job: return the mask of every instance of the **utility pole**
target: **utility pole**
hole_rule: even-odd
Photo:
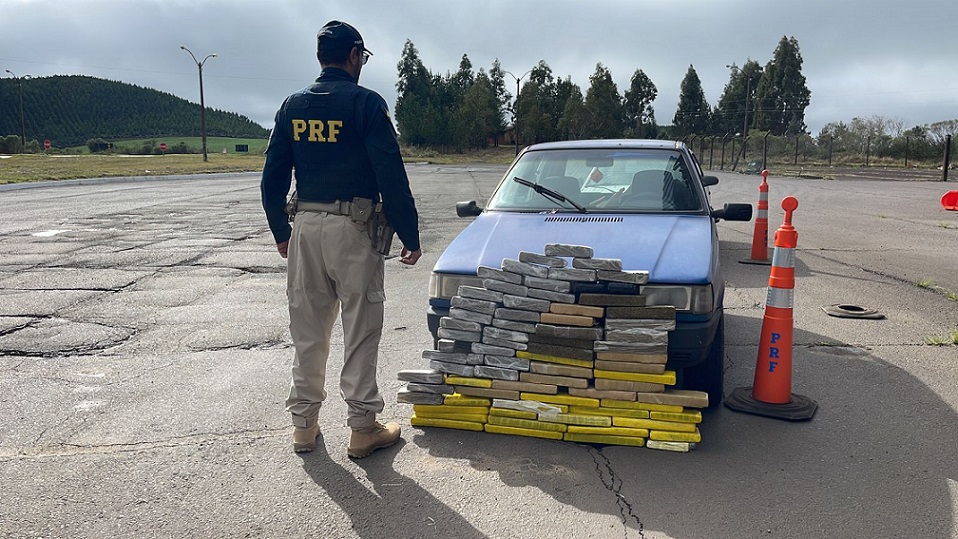
[[[203,66],[208,59],[217,57],[216,53],[208,55],[201,61],[198,61],[193,53],[186,46],[181,46],[180,48],[188,52],[198,67],[199,77],[200,97],[201,119],[201,129],[203,162],[209,161],[208,160],[206,134],[206,128],[205,107],[203,87]]]
[[[750,78],[746,72],[734,64],[732,65],[726,65],[727,68],[737,71],[745,77],[746,81],[746,90],[744,100],[744,117],[742,135],[741,159],[744,161],[745,157],[747,137],[748,137],[748,114],[750,91]],[[736,165],[734,162],[731,170],[734,170]]]
[[[13,77],[16,82],[18,90],[19,104],[20,125],[21,131],[20,129],[21,147],[20,152],[24,153],[26,149],[25,142],[25,124],[23,102],[22,81],[30,79],[30,75],[26,75],[22,77],[18,77],[16,74],[9,70],[4,70]]]
[[[513,114],[514,128],[515,154],[519,155],[519,125],[518,112],[516,107],[518,100],[520,89],[520,81],[533,70],[531,69],[519,77],[508,71],[502,71],[505,73],[513,77],[516,81],[516,85],[517,89],[512,109]]]

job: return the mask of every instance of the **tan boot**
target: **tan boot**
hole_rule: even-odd
[[[293,448],[295,453],[299,453],[310,452],[314,450],[316,445],[316,439],[319,435],[320,429],[318,420],[308,421],[308,427],[294,427],[293,438]]]
[[[400,426],[396,423],[391,422],[384,425],[376,421],[373,426],[366,428],[353,430],[351,435],[347,453],[350,458],[363,458],[371,454],[376,450],[392,446],[400,439]]]

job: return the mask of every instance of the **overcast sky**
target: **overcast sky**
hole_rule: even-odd
[[[198,103],[197,67],[180,45],[188,46],[199,58],[216,53],[203,67],[206,106],[243,114],[268,128],[283,97],[310,83],[320,71],[315,55],[315,33],[329,19],[345,20],[358,28],[374,55],[363,71],[360,83],[381,93],[393,110],[396,98],[397,65],[406,39],[413,41],[427,69],[440,74],[457,70],[462,55],[467,54],[475,69],[487,69],[497,57],[505,70],[520,76],[544,59],[556,77],[569,77],[585,91],[598,62],[609,68],[622,95],[636,69],[642,69],[659,89],[654,109],[659,124],[670,124],[677,106],[680,84],[690,64],[697,70],[710,106],[715,104],[730,76],[726,64],[742,65],[750,57],[765,66],[783,35],[798,39],[811,99],[805,121],[814,136],[827,123],[877,115],[904,120],[905,128],[958,117],[958,57],[955,40],[958,3],[953,0],[804,0],[798,3],[763,0],[521,0],[407,0],[403,1],[277,0],[0,0],[0,73],[37,76],[80,74],[120,81],[168,92]],[[513,94],[516,82],[506,75]]]

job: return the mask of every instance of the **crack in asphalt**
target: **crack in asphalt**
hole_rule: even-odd
[[[252,430],[248,429],[219,433],[211,432],[177,436],[161,440],[91,445],[64,443],[50,447],[25,447],[0,449],[0,462],[15,460],[29,460],[53,457],[114,454],[146,451],[156,449],[199,446],[216,442],[230,442],[240,440],[259,440],[288,435],[289,427]],[[43,430],[44,434],[53,427]],[[42,437],[42,432],[37,441]]]
[[[609,459],[600,450],[587,445],[590,454],[596,466],[596,470],[602,483],[615,497],[617,506],[624,529],[623,537],[628,538],[629,534],[629,522],[632,521],[638,526],[638,531],[639,537],[644,537],[644,526],[636,513],[632,503],[620,492],[623,485],[622,481],[615,472]]]

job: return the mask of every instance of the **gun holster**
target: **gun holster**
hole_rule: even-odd
[[[298,204],[297,193],[295,189],[285,207],[285,212],[287,213],[289,222],[293,222],[297,212]]]
[[[367,229],[373,249],[385,256],[389,254],[395,231],[392,225],[388,223],[387,217],[383,210],[381,201],[380,203],[376,203],[370,216],[367,222]]]

